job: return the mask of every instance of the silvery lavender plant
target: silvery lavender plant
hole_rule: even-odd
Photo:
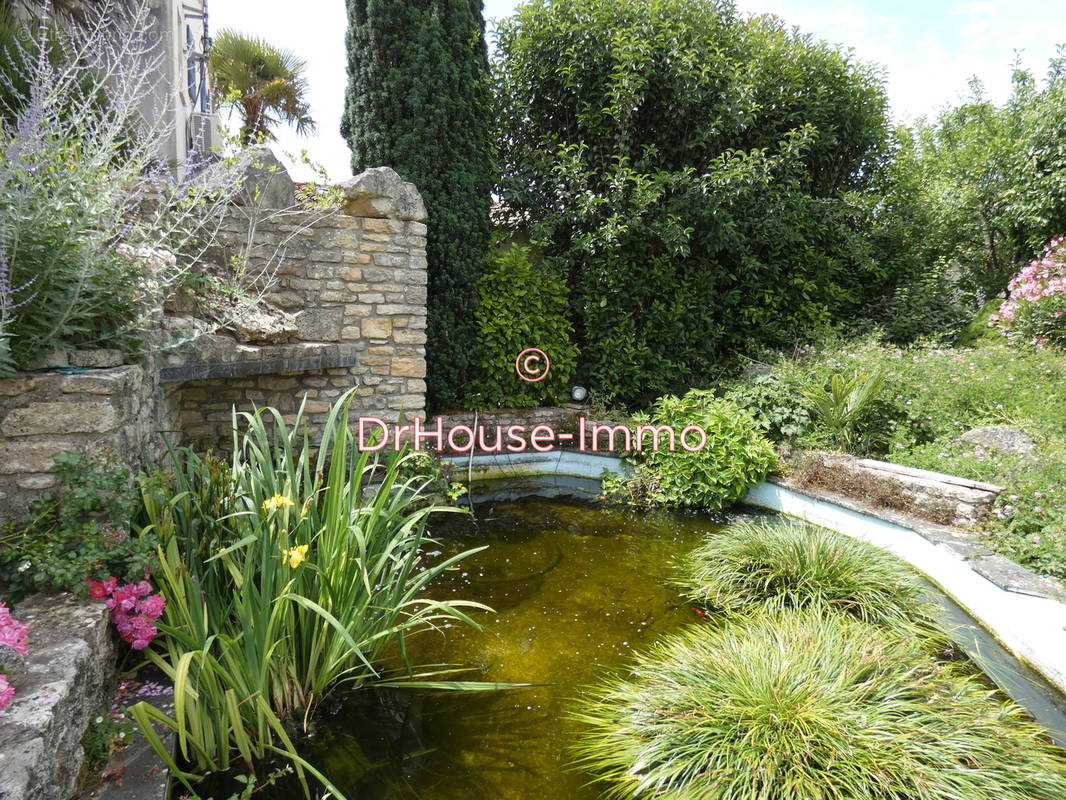
[[[29,41],[17,38],[8,57],[24,71],[14,80],[0,72],[0,97],[19,95],[17,104],[0,115],[0,248],[6,256],[4,281],[11,301],[10,287],[33,286],[18,303],[9,302],[4,311],[0,375],[25,367],[50,350],[72,345],[117,347],[134,353],[168,345],[158,326],[162,303],[198,264],[243,185],[243,160],[224,154],[194,154],[195,163],[161,164],[160,153],[172,132],[169,114],[150,99],[171,95],[167,87],[160,87],[162,51],[150,36],[148,1],[102,0],[86,10],[80,25],[35,27]],[[272,259],[256,270],[233,269],[237,293],[255,298],[270,285],[276,264]]]

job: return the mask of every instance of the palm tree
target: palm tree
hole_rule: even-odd
[[[271,128],[281,122],[294,124],[298,133],[306,134],[315,129],[315,123],[309,114],[309,106],[306,99],[307,85],[304,72],[307,63],[299,59],[291,51],[279,50],[262,39],[243,35],[232,30],[224,30],[215,39],[208,61],[216,100],[240,114],[243,121],[240,133],[241,144],[248,145],[274,138]]]

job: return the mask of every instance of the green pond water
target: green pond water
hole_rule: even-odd
[[[658,637],[698,618],[667,584],[671,563],[721,525],[705,516],[678,513],[638,514],[565,499],[529,499],[477,504],[475,517],[445,516],[432,529],[439,543],[431,557],[443,558],[471,547],[489,546],[467,560],[436,589],[435,596],[476,600],[495,608],[494,613],[478,615],[483,631],[459,625],[412,639],[410,652],[415,662],[461,664],[476,668],[462,679],[538,684],[526,689],[470,694],[399,691],[383,694],[359,707],[345,706],[325,711],[320,742],[307,755],[351,798],[423,798],[427,800],[509,799],[520,800],[594,799],[601,796],[586,775],[569,770],[573,725],[567,715],[581,689],[628,662],[635,651],[646,647]],[[363,775],[368,761],[378,766]]]
[[[597,800],[603,796],[587,775],[570,768],[576,724],[568,717],[584,688],[625,667],[634,655],[661,636],[698,619],[669,585],[671,565],[708,535],[737,520],[763,514],[755,509],[717,518],[685,512],[638,513],[576,500],[569,485],[557,487],[561,497],[521,497],[528,488],[510,486],[511,494],[482,494],[473,515],[441,515],[431,527],[437,543],[427,555],[437,561],[471,548],[487,546],[434,586],[434,597],[475,600],[493,607],[493,613],[476,613],[481,631],[458,623],[408,640],[413,663],[462,665],[472,669],[451,679],[536,684],[530,688],[493,692],[465,693],[392,689],[361,691],[346,699],[330,701],[319,709],[313,735],[300,751],[351,800]],[[1061,698],[1010,656],[950,602],[945,603],[945,620],[959,633],[958,642],[1003,689],[1025,705],[1060,743],[1066,743],[1066,713]],[[263,800],[286,800],[303,795],[295,783],[285,782],[255,795]],[[229,791],[202,793],[203,797],[229,797]]]

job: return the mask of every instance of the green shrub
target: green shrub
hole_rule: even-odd
[[[861,235],[868,213],[849,194],[864,191],[881,158],[887,134],[885,96],[878,72],[841,50],[802,35],[777,18],[743,16],[725,0],[534,0],[499,25],[495,62],[503,199],[544,249],[547,264],[567,276],[577,340],[592,389],[631,407],[711,381],[724,359],[763,343],[784,344],[881,294],[882,268],[869,254]]]
[[[869,544],[823,528],[795,522],[738,523],[713,536],[683,560],[678,581],[689,598],[711,612],[726,615],[744,614],[765,610],[779,610],[811,608],[838,611],[863,621],[911,633],[915,630],[935,631],[935,606],[923,597],[925,593],[913,572],[896,557]]]
[[[777,464],[773,448],[763,435],[752,416],[728,401],[715,398],[709,391],[692,390],[682,397],[666,396],[659,399],[647,414],[633,415],[631,426],[643,442],[643,449],[630,455],[636,466],[636,475],[630,478],[608,479],[603,483],[607,496],[622,497],[638,505],[689,506],[718,511],[741,499],[749,489],[763,479]],[[658,449],[652,448],[652,434],[639,435],[641,426],[668,426],[677,437],[675,450],[670,450],[663,439]],[[698,426],[706,435],[706,446],[692,453],[682,448],[684,430],[689,426]],[[686,438],[690,446],[698,445],[699,437],[691,435]]]
[[[1066,759],[1022,708],[972,678],[929,658],[918,643],[841,615],[791,611],[758,615],[722,626],[701,625],[665,639],[638,659],[629,676],[613,680],[592,691],[582,703],[579,764],[608,782],[607,796],[618,798],[669,798],[673,800],[776,800],[810,798],[865,800],[1052,800],[1066,796]]]
[[[557,404],[569,401],[571,383],[578,353],[571,341],[572,328],[567,317],[568,291],[565,279],[532,261],[530,248],[513,245],[496,255],[492,266],[479,282],[477,319],[481,357],[479,376],[470,389],[467,399],[478,407],[526,407],[544,404]],[[515,358],[527,348],[538,348],[548,355],[551,364],[548,378],[535,383],[522,381],[516,373]]]
[[[969,293],[960,288],[950,275],[948,266],[942,263],[923,265],[923,269],[915,276],[897,286],[885,309],[885,335],[890,341],[898,343],[911,343],[921,338],[949,342],[953,341],[972,317],[975,303]]]
[[[785,381],[777,373],[759,374],[730,386],[724,393],[724,398],[745,410],[753,416],[772,441],[779,442],[794,440],[807,433],[812,425],[810,402],[802,395],[801,386]]]
[[[84,594],[87,580],[116,577],[129,582],[141,579],[155,556],[155,543],[151,537],[130,537],[131,518],[138,506],[138,494],[127,468],[107,453],[90,456],[77,453],[61,453],[55,457],[51,471],[57,482],[56,488],[43,493],[31,502],[28,514],[18,522],[6,525],[0,535],[0,596],[19,597],[45,588]]]
[[[145,533],[159,537],[159,566],[152,577],[167,601],[148,659],[174,682],[175,705],[170,715],[141,702],[130,712],[160,757],[191,790],[192,770],[224,771],[237,761],[250,769],[278,753],[294,761],[302,779],[311,766],[300,759],[292,741],[319,703],[341,688],[356,689],[369,681],[390,682],[381,657],[392,647],[406,666],[405,636],[457,620],[474,625],[466,610],[485,607],[459,600],[444,602],[426,598],[427,584],[468,554],[463,553],[430,567],[424,565],[427,520],[434,512],[459,510],[424,503],[425,477],[399,478],[408,454],[392,453],[383,464],[356,450],[348,426],[353,389],[337,401],[317,442],[306,437],[300,417],[289,427],[275,408],[234,415],[234,456],[230,466],[187,449],[170,450],[167,467],[171,477],[161,475],[143,485]],[[176,753],[165,747],[153,731],[153,723],[176,733]]]
[[[955,344],[959,347],[972,347],[988,343],[998,343],[1003,341],[1003,333],[994,323],[991,318],[999,309],[1002,304],[1002,298],[996,298],[985,304],[972,318],[959,334]]]
[[[885,378],[883,372],[878,370],[868,374],[860,372],[849,374],[833,373],[825,384],[815,384],[804,391],[819,422],[830,431],[835,445],[846,450],[855,448],[859,440],[857,428],[860,420],[883,389]]]

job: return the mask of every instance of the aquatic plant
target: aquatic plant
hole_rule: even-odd
[[[302,780],[304,769],[330,784],[297,754],[294,738],[323,699],[342,688],[354,689],[370,681],[394,683],[380,665],[386,647],[392,645],[407,668],[406,684],[444,688],[493,688],[474,684],[414,681],[404,646],[408,634],[455,620],[477,626],[466,611],[486,607],[463,601],[441,602],[425,598],[426,585],[469,553],[462,553],[429,567],[423,563],[426,521],[432,513],[458,510],[423,503],[424,478],[398,479],[407,454],[395,453],[383,464],[354,449],[349,427],[349,409],[355,392],[348,392],[334,406],[317,442],[310,441],[301,413],[290,427],[275,408],[235,414],[232,464],[185,449],[169,449],[168,471],[143,482],[145,534],[158,536],[160,565],[152,576],[167,601],[148,659],[173,680],[175,703],[172,717],[143,702],[130,710],[142,732],[178,778],[192,790],[193,771],[224,771],[238,758],[252,771],[268,756],[280,753],[294,762]],[[153,722],[174,732],[182,770],[152,729]]]
[[[908,632],[935,633],[935,606],[924,597],[924,591],[914,572],[897,557],[869,544],[804,522],[776,521],[738,523],[708,538],[706,542],[683,559],[676,579],[689,599],[714,613],[742,614],[757,610],[816,608],[838,611],[863,621]]]
[[[790,611],[758,614],[720,627],[700,625],[664,640],[639,658],[630,675],[606,682],[586,696],[576,718],[585,725],[578,744],[578,763],[607,781],[606,797],[675,800],[774,800],[791,797],[842,800],[1050,800],[1066,796],[1066,759],[1022,708],[986,688],[977,677],[963,675],[925,655],[919,643],[840,614]]]

